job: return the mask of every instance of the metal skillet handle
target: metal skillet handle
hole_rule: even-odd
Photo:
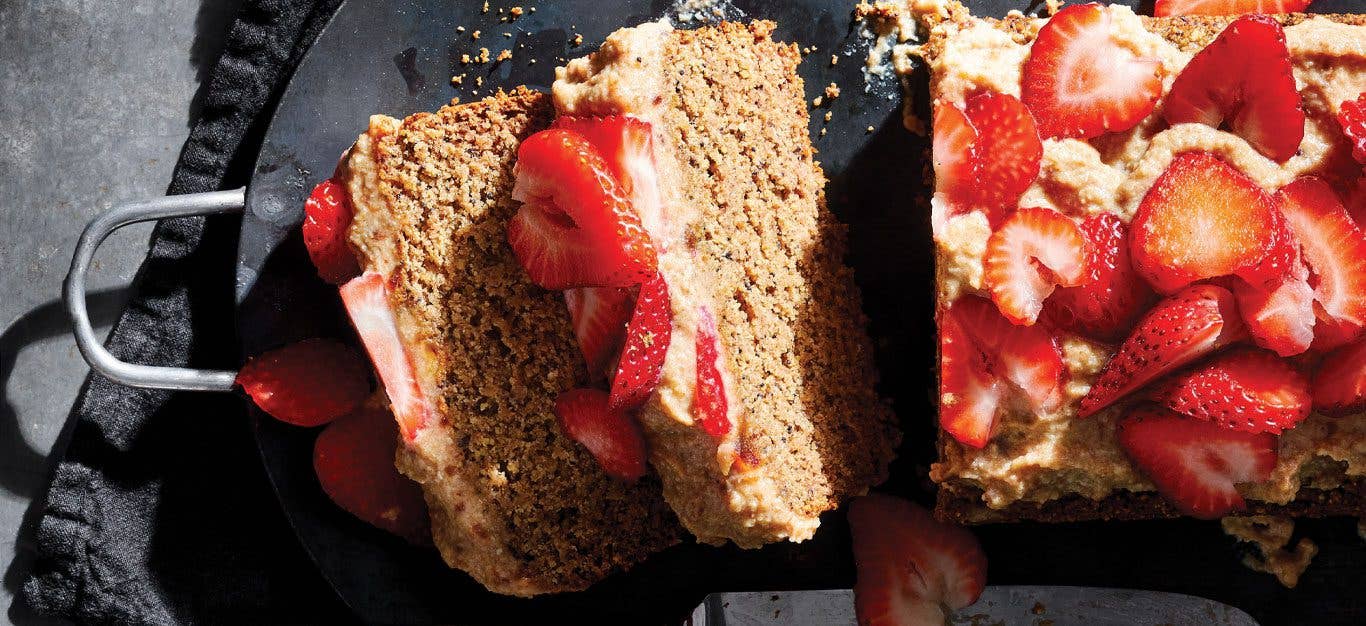
[[[120,360],[106,350],[95,334],[88,316],[85,285],[89,265],[96,251],[107,236],[117,229],[131,224],[168,218],[241,212],[245,202],[245,188],[233,190],[163,197],[152,200],[118,205],[89,222],[78,241],[64,286],[65,303],[72,320],[77,346],[92,369],[121,384],[137,387],[199,391],[230,391],[234,386],[235,372],[132,364]]]

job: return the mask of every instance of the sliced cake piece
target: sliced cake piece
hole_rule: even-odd
[[[518,206],[511,199],[514,161],[520,141],[550,124],[554,112],[548,95],[518,89],[469,104],[456,104],[401,120],[375,115],[338,170],[355,210],[349,240],[365,273],[342,286],[343,297],[388,393],[402,430],[397,459],[400,470],[422,486],[431,514],[433,538],[447,564],[465,571],[494,592],[522,596],[583,589],[612,572],[630,566],[678,540],[681,533],[652,476],[631,484],[608,476],[585,448],[569,438],[557,423],[555,404],[558,395],[588,379],[561,296],[529,283],[507,243],[507,224]]]
[[[661,22],[616,31],[595,54],[560,67],[552,90],[560,127],[590,128],[596,118],[628,116],[649,125],[651,147],[620,163],[643,228],[651,234],[660,278],[666,285],[673,326],[657,387],[640,410],[652,464],[662,479],[665,496],[683,524],[700,541],[754,547],[778,540],[806,540],[816,531],[820,515],[883,480],[899,438],[895,417],[875,389],[877,378],[857,287],[844,261],[845,229],[825,207],[823,175],[811,144],[797,46],[772,40],[772,22],[726,23],[694,30],[675,30]]]
[[[906,4],[929,30],[918,51],[931,72],[936,182],[932,204],[941,344],[940,457],[930,475],[940,485],[938,515],[965,522],[1222,515],[1237,510],[1308,515],[1359,514],[1366,505],[1366,414],[1335,415],[1310,399],[1310,380],[1326,378],[1320,365],[1331,347],[1360,345],[1366,291],[1351,279],[1366,247],[1366,237],[1341,206],[1363,170],[1337,117],[1366,87],[1366,15],[1141,18],[1123,6],[1069,5],[1050,18],[976,19],[957,1]],[[988,105],[999,100],[1021,104],[1027,114],[1004,116]],[[1335,381],[1366,376],[1358,366],[1346,366]]]

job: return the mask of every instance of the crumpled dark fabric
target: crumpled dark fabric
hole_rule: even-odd
[[[23,532],[39,554],[22,590],[23,599],[39,613],[91,623],[339,622],[349,620],[343,606],[317,572],[294,537],[269,485],[251,434],[243,400],[228,394],[185,393],[132,389],[91,374],[73,408],[70,446],[55,471],[40,517]],[[227,36],[223,54],[201,92],[203,106],[175,170],[170,195],[238,187],[244,183],[269,116],[296,63],[335,10],[341,0],[245,0]],[[134,295],[114,326],[106,346],[123,361],[231,369],[238,361],[233,318],[232,282],[238,218],[167,219],[155,228],[148,256],[134,281]]]

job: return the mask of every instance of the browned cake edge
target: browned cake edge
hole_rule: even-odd
[[[983,503],[983,490],[947,481],[939,484],[935,513],[938,518],[966,524],[1005,523],[1035,521],[1055,523],[1094,520],[1132,520],[1174,518],[1182,515],[1156,492],[1117,492],[1103,499],[1095,500],[1073,495],[1044,502],[1017,501],[1002,509],[994,509]],[[1356,479],[1330,490],[1302,488],[1296,500],[1283,505],[1249,500],[1247,514],[1287,515],[1299,517],[1359,516],[1366,512],[1366,480]],[[1145,28],[1187,51],[1207,45],[1237,16],[1198,16],[1156,17],[1142,16]],[[1314,17],[1323,17],[1343,24],[1366,25],[1366,14],[1314,14],[1295,13],[1271,16],[1288,27]],[[1021,38],[1032,37],[1031,17],[1013,16],[999,20],[985,18],[998,28]],[[926,58],[934,58],[943,42],[932,39],[922,50]],[[966,11],[951,11],[949,19],[964,19]],[[937,449],[942,449],[947,435],[940,429]]]
[[[448,565],[464,570],[493,592],[521,596],[581,590],[614,571],[628,568],[652,553],[677,542],[682,533],[660,497],[657,481],[651,476],[635,486],[622,485],[605,476],[587,452],[538,420],[535,426],[517,422],[525,407],[498,407],[509,427],[478,441],[420,432],[414,444],[397,446],[397,467],[423,486],[432,519],[434,541]],[[480,319],[508,332],[530,333],[538,346],[558,346],[554,362],[486,361],[480,368],[514,381],[533,375],[573,385],[579,359],[559,296],[525,284],[525,275],[507,250],[505,259],[436,258],[459,249],[418,240],[445,232],[451,225],[438,222],[440,212],[428,209],[420,224],[398,224],[403,218],[384,205],[358,212],[350,237],[363,266],[390,272],[390,297],[401,334],[443,424],[469,417],[432,390],[442,385],[478,384],[479,374],[459,367],[441,325]],[[428,166],[478,163],[497,178],[440,192],[464,191],[455,202],[502,211],[510,207],[511,163],[518,141],[549,124],[554,114],[547,95],[521,88],[476,102],[450,105],[434,113],[417,113],[399,125],[386,119],[372,136],[380,162],[375,171],[391,173],[386,163],[405,164],[415,159]],[[611,524],[544,519],[543,503],[508,501],[509,495],[494,495],[483,479],[490,469],[477,466],[466,450],[470,446],[500,446],[501,438],[544,449],[543,466],[533,470],[555,484],[550,488],[577,495],[595,510],[568,519],[612,518]],[[533,302],[485,310],[424,312],[423,306],[444,308],[448,303],[431,301],[441,287],[422,280],[421,273],[438,278],[443,268],[466,268],[475,263],[494,263],[481,269],[488,293],[507,298],[533,298]],[[415,196],[429,183],[397,180],[380,183],[387,193]],[[493,143],[482,151],[460,147],[472,131]],[[406,152],[399,136],[404,133],[431,157]],[[488,229],[486,216],[467,228],[472,238]],[[460,380],[437,381],[442,372],[470,372]],[[495,344],[506,354],[508,348],[497,338],[467,340]],[[552,392],[536,411],[549,412]],[[509,478],[519,470],[506,466]],[[535,319],[522,314],[537,310]],[[572,482],[588,484],[587,491]]]

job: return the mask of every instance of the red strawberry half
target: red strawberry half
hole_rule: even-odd
[[[1156,0],[1154,4],[1154,15],[1158,17],[1186,15],[1239,15],[1251,13],[1274,14],[1301,12],[1310,5],[1312,0]]]
[[[1312,392],[1314,409],[1327,415],[1340,416],[1366,412],[1366,342],[1359,342],[1330,352],[1321,363],[1313,379]]]
[[[732,426],[728,413],[729,403],[722,374],[723,367],[720,342],[715,318],[710,310],[703,308],[698,311],[697,327],[695,331],[695,362],[694,417],[706,433],[719,440],[731,431]]]
[[[1366,92],[1362,92],[1355,100],[1349,100],[1341,103],[1338,119],[1347,138],[1352,142],[1353,150],[1353,156],[1358,163],[1366,164]]]
[[[1224,346],[1246,338],[1246,330],[1238,314],[1233,296],[1227,289],[1213,285],[1204,284],[1192,286],[1159,302],[1136,326],[1101,372],[1087,395],[1080,400],[1079,415],[1083,417],[1092,415],[1152,381]]]
[[[971,447],[982,448],[987,444],[994,431],[998,407],[1003,399],[1006,387],[991,371],[985,355],[968,335],[952,311],[941,313],[939,321],[939,354],[940,364],[939,387],[939,421],[941,428],[956,440]],[[983,302],[984,307],[991,309],[990,305]]]
[[[1086,240],[1074,221],[1054,210],[1042,208],[1022,208],[1010,216],[989,238],[983,260],[983,282],[1002,314],[1017,324],[1030,325],[1036,321],[1046,298],[1060,285],[1066,287],[1079,285],[1086,277]]]
[[[1054,408],[1060,398],[1060,387],[1064,369],[1061,352],[1052,333],[1042,326],[1018,326],[1006,319],[988,302],[975,296],[964,296],[955,301],[948,314],[955,318],[974,348],[982,355],[988,370],[992,375],[1008,383],[1027,398],[1031,407],[1036,410],[1048,410]]]
[[[335,341],[322,339],[309,339],[266,352],[249,360],[238,373],[236,381],[260,408],[277,419],[294,425],[310,427],[325,424],[349,412],[357,406],[370,391],[370,383],[364,362],[354,349]]]
[[[650,278],[656,271],[657,258],[653,243],[605,160],[583,135],[562,129],[551,129],[529,136],[519,147],[513,198],[524,203],[508,224],[508,240],[517,258],[534,283],[549,289],[591,286],[630,287]]]
[[[398,431],[393,415],[379,406],[364,406],[359,410],[332,423],[318,435],[314,445],[313,465],[321,487],[334,503],[363,521],[417,544],[431,543],[428,513],[421,489],[415,483],[401,475],[395,467],[395,448],[398,441]]]
[[[353,212],[344,187],[330,179],[317,184],[305,203],[305,217],[301,228],[307,251],[321,278],[332,284],[340,284],[360,273],[359,265],[347,243],[347,230],[352,222]]]
[[[1212,43],[1196,54],[1175,79],[1163,107],[1164,118],[1171,124],[1200,123],[1219,129],[1224,124],[1264,155],[1276,161],[1285,161],[1295,154],[1303,137],[1305,116],[1292,72],[1283,30],[1277,21],[1261,14],[1241,17],[1229,24]]]
[[[1245,501],[1235,487],[1235,483],[1261,482],[1269,479],[1277,461],[1277,439],[1270,433],[1251,433],[1225,428],[1212,422],[1192,419],[1160,407],[1144,406],[1137,408],[1120,422],[1117,429],[1118,440],[1130,459],[1156,486],[1158,490],[1184,514],[1203,519],[1214,519],[1245,508]]]
[[[389,303],[384,276],[375,272],[368,272],[340,286],[340,293],[347,312],[385,389],[405,440],[411,442],[419,430],[432,422],[435,412],[419,382],[413,361],[401,339]]]
[[[927,510],[904,499],[880,494],[870,494],[853,500],[848,513],[857,575],[854,591],[856,615],[859,625],[900,625],[945,624],[953,611],[967,607],[976,602],[985,588],[987,561],[979,543],[968,529],[937,521]]]
[[[604,159],[648,232],[657,233],[663,220],[662,205],[659,195],[658,179],[653,150],[652,128],[649,123],[634,117],[619,116],[585,117],[563,116],[556,119],[553,127],[579,133],[587,139]]]
[[[610,475],[628,481],[638,480],[645,472],[645,441],[639,425],[627,412],[609,410],[607,392],[595,389],[572,389],[562,393],[556,398],[554,410],[561,427],[570,438],[583,445],[597,460],[604,471]]]
[[[1190,369],[1174,374],[1155,386],[1150,395],[1154,401],[1188,417],[1214,422],[1223,427],[1255,433],[1266,432],[1277,434],[1293,427],[1308,416],[1311,408],[1309,382],[1302,373],[1285,360],[1268,351],[1249,348],[1224,353]]]
[[[1032,113],[1042,137],[1077,137],[1088,138],[1132,128],[1152,111],[1162,90],[1158,60],[1137,57],[1120,43],[1115,35],[1111,10],[1098,3],[1067,6],[1045,23],[1032,46],[1022,70],[1022,99]]]
[[[590,377],[595,380],[600,380],[613,370],[613,361],[621,351],[626,337],[626,326],[630,319],[635,300],[633,289],[609,287],[583,287],[564,290],[564,299],[570,314],[577,341],[585,360]]]
[[[1265,289],[1252,286],[1238,278],[1227,282],[1236,299],[1241,315],[1254,342],[1258,345],[1271,350],[1282,356],[1290,356],[1302,353],[1309,348],[1314,339],[1316,320],[1314,309],[1313,290],[1305,277],[1292,277],[1284,280],[1276,288]]]
[[[625,342],[611,386],[609,406],[612,410],[627,410],[637,408],[647,400],[660,381],[664,362],[672,336],[672,314],[668,286],[662,275],[658,275],[642,284],[626,332]]]
[[[969,97],[963,110],[947,103],[936,107],[935,152],[936,191],[944,193],[956,212],[982,210],[994,226],[1014,209],[1020,197],[1038,175],[1042,148],[1032,115],[1020,100],[1011,95],[992,92],[979,92]]]
[[[1154,300],[1154,294],[1147,284],[1132,268],[1127,240],[1128,226],[1114,214],[1105,213],[1089,217],[1079,228],[1086,241],[1085,272],[1082,282],[1074,287],[1059,287],[1044,303],[1045,316],[1057,326],[1101,341],[1112,342],[1121,339]]]
[[[1324,329],[1330,331],[1337,330],[1350,336],[1366,324],[1366,235],[1352,220],[1327,183],[1312,177],[1301,177],[1277,192],[1276,199],[1292,231],[1302,247],[1304,258],[1311,272],[1310,284],[1314,289],[1314,298],[1325,314],[1337,323]]]
[[[1177,155],[1143,198],[1130,226],[1130,249],[1135,269],[1161,293],[1172,293],[1195,281],[1226,275],[1239,275],[1259,286],[1281,277],[1263,264],[1276,245],[1280,224],[1274,201],[1243,173],[1211,154],[1202,152],[1189,152]]]

